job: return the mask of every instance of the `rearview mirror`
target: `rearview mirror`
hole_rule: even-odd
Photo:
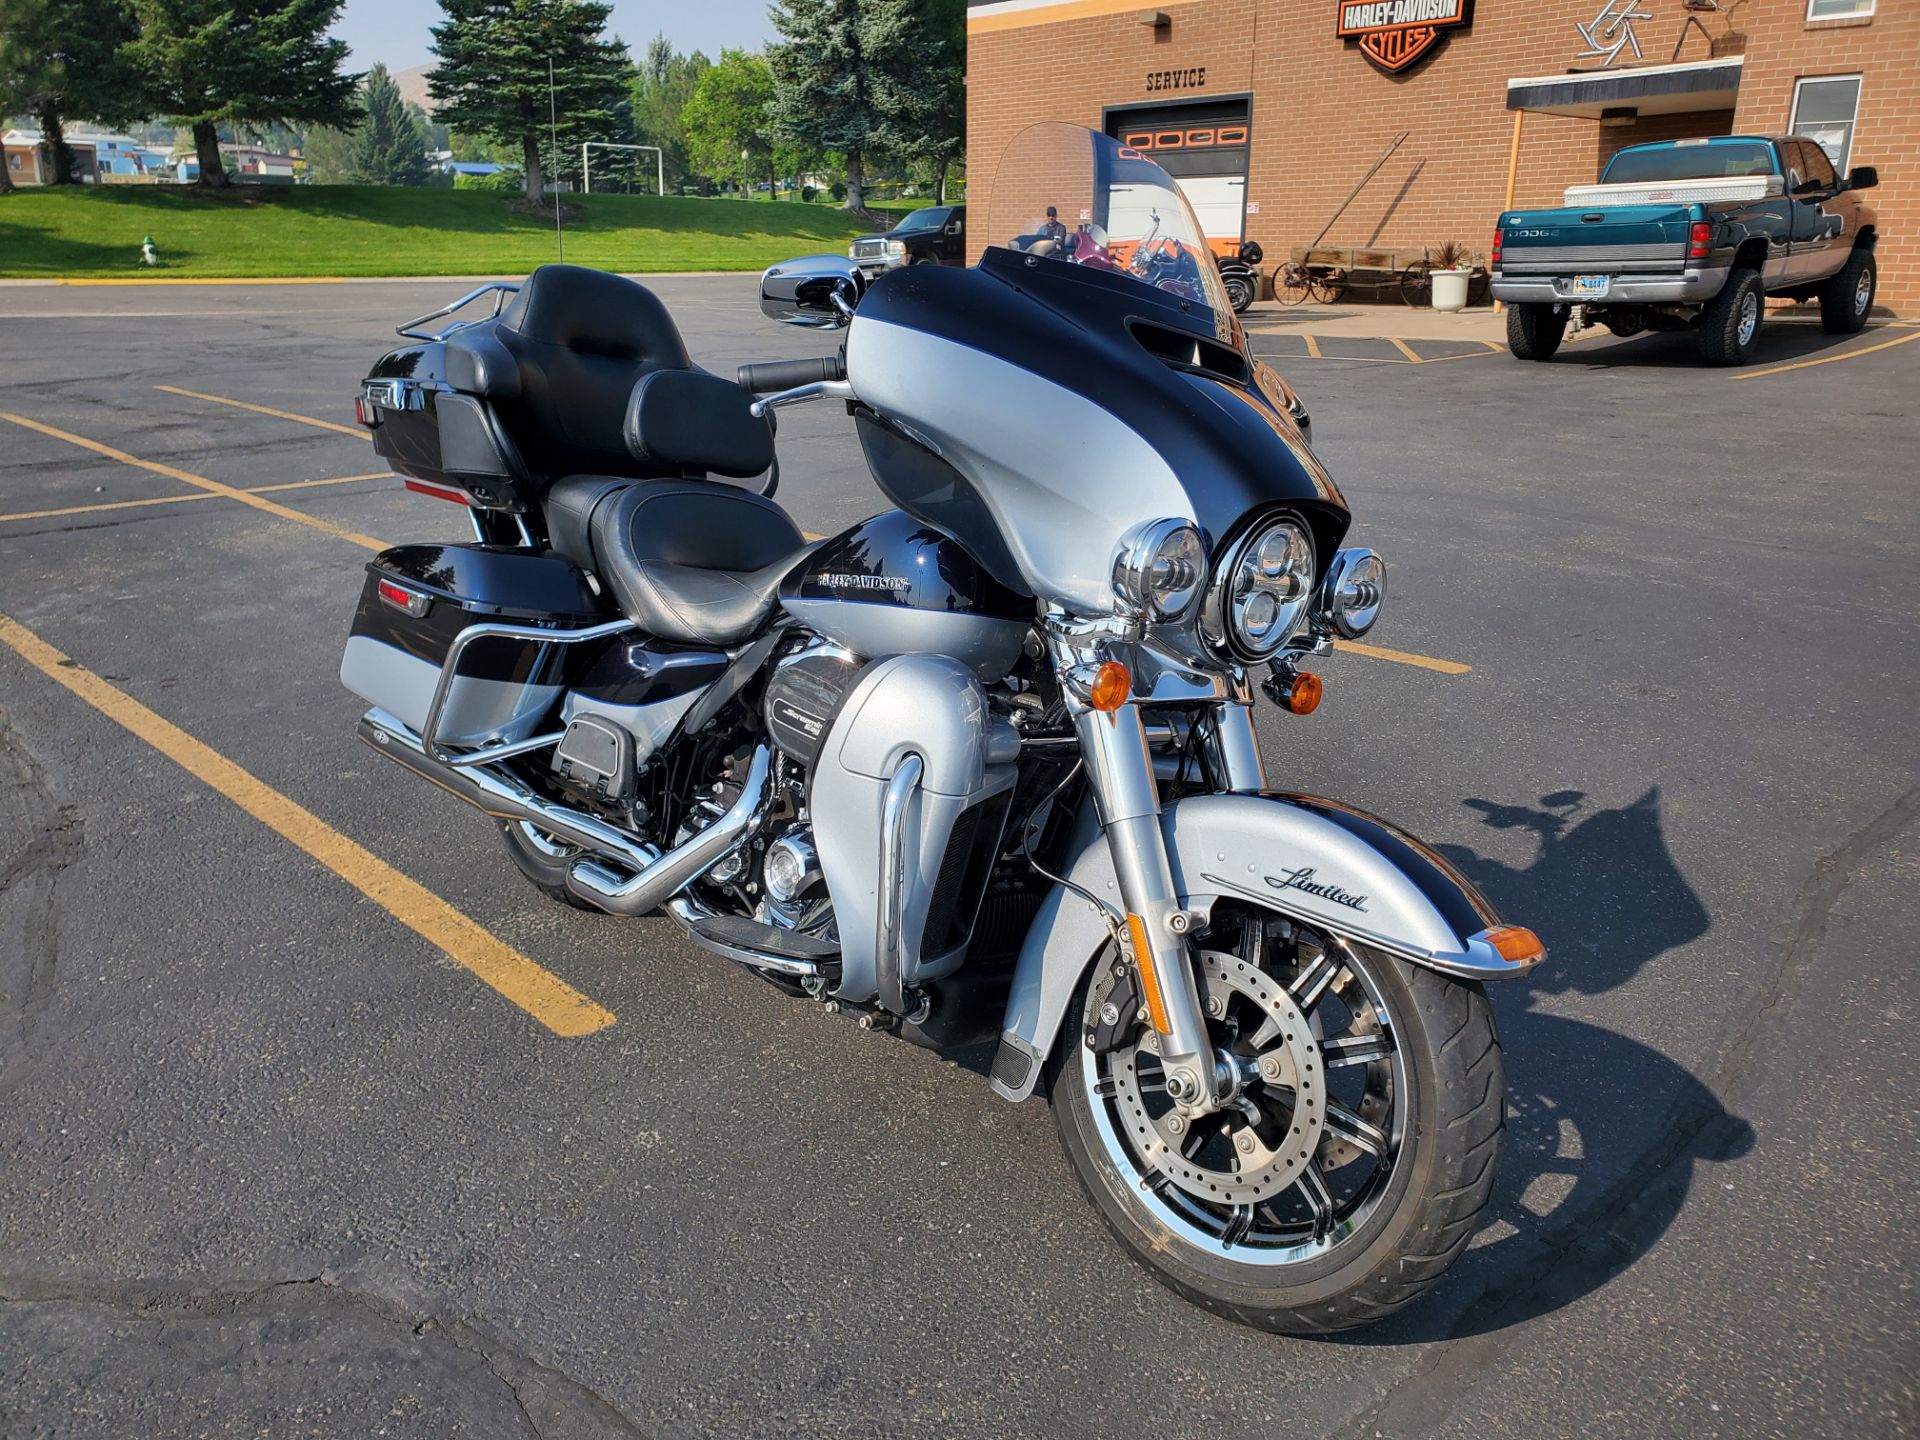
[[[865,280],[861,270],[845,257],[834,255],[815,255],[782,262],[764,271],[761,282],[761,308],[766,315],[783,323],[815,328],[837,328],[848,324],[864,290]]]
[[[1846,178],[1843,188],[1847,190],[1863,190],[1876,187],[1878,183],[1877,169],[1872,166],[1859,166],[1853,168]]]

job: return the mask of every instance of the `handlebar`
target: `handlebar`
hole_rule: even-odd
[[[737,382],[742,388],[756,394],[767,394],[784,391],[815,383],[845,380],[846,372],[843,357],[838,353],[826,357],[744,364],[737,368]]]

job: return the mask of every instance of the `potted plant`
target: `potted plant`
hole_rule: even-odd
[[[1469,289],[1469,279],[1473,268],[1471,255],[1457,241],[1447,241],[1434,248],[1431,272],[1431,303],[1434,311],[1457,312],[1466,308]]]

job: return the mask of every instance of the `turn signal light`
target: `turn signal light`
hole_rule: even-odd
[[[1319,706],[1323,692],[1323,683],[1316,673],[1302,671],[1294,674],[1279,697],[1280,705],[1290,713],[1303,716],[1313,713]]]
[[[1691,223],[1687,259],[1708,259],[1710,255],[1711,226],[1706,222],[1698,221]]]
[[[1089,690],[1089,703],[1093,709],[1106,713],[1113,713],[1128,701],[1131,691],[1131,677],[1128,668],[1119,662],[1108,660],[1098,667]]]
[[[1544,946],[1535,933],[1525,927],[1504,926],[1485,932],[1482,937],[1503,959],[1512,964],[1534,963],[1544,957]]]

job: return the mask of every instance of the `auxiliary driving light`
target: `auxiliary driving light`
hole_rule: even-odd
[[[1385,596],[1386,568],[1383,560],[1371,549],[1355,548],[1337,552],[1322,583],[1322,607],[1335,632],[1345,639],[1359,639],[1376,624]]]

